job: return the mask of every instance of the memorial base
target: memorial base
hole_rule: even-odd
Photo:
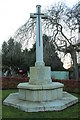
[[[74,96],[66,92],[63,92],[63,97],[59,99],[56,99],[52,101],[40,102],[35,102],[23,100],[19,99],[19,93],[14,93],[9,95],[3,102],[4,105],[12,106],[16,108],[23,110],[21,111],[29,112],[33,112],[48,111],[60,111],[72,105],[73,105],[78,102],[78,101],[77,97]]]
[[[21,83],[18,85],[19,91],[19,99],[29,101],[35,102],[39,102],[52,101],[59,98],[59,99],[62,98],[63,94],[63,87],[64,85],[60,83],[56,82],[55,82],[51,84],[41,85],[31,85],[28,83]]]
[[[37,63],[35,67],[31,67],[30,70],[30,79],[29,83],[20,83],[18,86],[19,92],[17,93],[10,94],[3,102],[3,104],[15,107],[16,108],[20,109],[26,112],[31,112],[48,111],[59,111],[64,109],[78,102],[78,98],[66,92],[63,92],[63,87],[64,85],[58,82],[52,82],[51,79],[51,72],[50,67],[45,67],[43,64],[42,66]]]

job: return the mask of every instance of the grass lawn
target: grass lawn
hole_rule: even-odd
[[[13,107],[9,106],[2,105],[2,117],[5,118],[22,118],[20,119],[24,118],[28,119],[29,118],[80,118],[80,108],[79,110],[80,102],[80,95],[78,94],[71,93],[74,95],[79,98],[79,102],[76,104],[62,111],[57,112],[51,111],[53,112],[38,112],[32,113],[24,112],[20,110]],[[2,100],[3,100],[11,93],[17,92],[19,90],[15,90],[12,89],[8,90],[2,90]]]

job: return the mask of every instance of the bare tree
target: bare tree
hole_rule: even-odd
[[[49,10],[49,14],[50,14],[49,20],[52,25],[53,29],[53,33],[51,38],[52,42],[56,45],[57,49],[58,50],[65,53],[65,54],[70,53],[73,61],[73,65],[74,77],[77,79],[79,79],[78,68],[77,61],[77,57],[76,52],[80,52],[80,40],[76,38],[77,37],[73,35],[75,34],[76,36],[76,32],[78,29],[78,25],[80,28],[80,17],[79,19],[80,13],[80,7],[78,3],[78,7],[74,8],[76,9],[73,8],[71,9],[66,6],[62,4],[58,4],[57,6],[51,8],[51,10]],[[65,6],[65,10],[64,8]],[[77,42],[78,40],[78,44]]]
[[[64,53],[66,55],[68,53],[70,53],[73,61],[73,65],[74,71],[75,79],[79,79],[78,68],[77,61],[77,57],[76,52],[80,52],[80,42],[77,38],[76,36],[76,32],[78,28],[78,25],[80,25],[80,8],[79,6],[76,10],[77,6],[74,10],[74,6],[73,8],[68,8],[65,4],[61,3],[59,3],[51,7],[49,8],[51,9],[46,10],[47,14],[48,14],[48,18],[43,20],[42,19],[43,29],[43,34],[47,34],[51,38],[50,42],[55,45],[57,50]],[[35,35],[36,31],[35,33],[36,24],[35,26],[36,22],[35,19],[29,19],[27,23],[26,23],[16,31],[14,38],[18,39],[16,40],[22,40],[20,41],[25,43],[25,40],[28,45],[29,40],[33,39],[34,41],[35,39]],[[79,41],[78,43],[75,41]]]

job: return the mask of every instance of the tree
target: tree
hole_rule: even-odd
[[[35,43],[33,46],[34,47],[29,50],[26,48],[24,49],[22,53],[23,55],[23,62],[21,66],[21,68],[25,71],[29,71],[29,69],[30,67],[35,65],[35,49],[34,45],[35,47]]]
[[[11,66],[13,68],[15,66],[21,67],[20,66],[22,63],[22,56],[21,47],[22,47],[20,43],[16,42],[15,43],[13,38],[11,38],[7,41],[9,42],[5,42],[4,40],[2,47],[2,63],[3,65],[7,65],[9,68]]]
[[[55,5],[50,8],[51,9],[46,10],[48,14],[48,19],[44,19],[43,22],[43,33],[48,34],[46,35],[50,36],[51,40],[50,39],[51,44],[55,44],[57,50],[64,53],[65,56],[68,53],[70,53],[72,58],[73,63],[74,73],[75,79],[79,79],[78,69],[77,62],[77,57],[76,53],[77,51],[80,52],[80,47],[79,49],[80,43],[76,43],[77,39],[75,34],[77,29],[78,29],[78,25],[80,22],[79,23],[80,18],[79,20],[80,12],[80,7],[77,8],[79,9],[75,9],[67,7],[64,3],[59,3]],[[29,19],[27,23],[26,23],[17,30],[15,35],[14,38],[19,39],[25,41],[27,39],[26,43],[33,37],[34,41],[35,39],[35,34],[33,36],[33,33],[35,33],[35,22],[36,23],[35,19]]]
[[[43,45],[44,53],[44,61],[47,66],[51,66],[51,70],[62,70],[63,68],[63,64],[57,54],[56,49],[55,51],[55,47],[52,43],[51,45],[50,39],[47,35],[43,35],[43,43],[44,47]],[[28,68],[35,65],[36,59],[36,43],[34,43],[32,49],[31,47],[30,51],[27,50],[26,52],[26,48],[23,52],[23,54],[26,56],[24,60],[25,60],[24,63],[24,65],[25,63]]]
[[[79,2],[74,6],[72,6],[74,7],[67,12],[67,16],[68,26],[71,31],[72,34],[72,32],[77,30],[78,32],[78,34],[80,34],[80,2]],[[74,74],[75,74],[77,80],[79,77],[78,68],[77,61],[77,57],[76,52],[78,52],[79,54],[80,50],[80,39],[79,35],[77,40],[75,38],[76,42],[74,44],[70,44],[67,51],[69,51],[71,54],[73,61]],[[71,24],[72,22],[72,26]]]
[[[8,60],[7,56],[8,50],[8,46],[6,42],[4,41],[2,45],[2,64],[7,65],[8,65],[7,58]]]
[[[55,42],[55,44],[57,48],[57,50],[58,50],[65,53],[65,54],[70,53],[73,61],[73,67],[74,75],[75,79],[79,79],[78,67],[77,62],[77,57],[76,52],[79,51],[80,51],[79,46],[80,46],[80,42],[77,44],[74,42],[78,41],[74,35],[73,37],[73,33],[70,38],[69,39],[68,35],[65,35],[65,30],[67,30],[63,27],[66,27],[69,32],[70,30],[70,33],[69,34],[73,32],[74,33],[75,32],[77,28],[78,22],[76,19],[76,17],[73,17],[73,8],[71,9],[67,8],[69,7],[64,7],[66,8],[65,10],[63,5],[58,5],[58,8],[57,5],[55,9],[55,7],[52,7],[50,11],[49,12],[49,13],[51,17],[49,19],[50,22],[54,28],[53,29],[52,40],[54,44]],[[62,20],[60,19],[63,18]],[[80,13],[79,14],[80,16]]]
[[[16,68],[20,67],[19,68],[23,69],[26,74],[27,70],[28,72],[30,67],[35,65],[36,59],[36,43],[32,45],[34,46],[29,50],[26,48],[22,51],[21,50],[21,44],[17,42],[15,42],[13,38],[11,38],[7,41],[9,42],[3,42],[2,49],[3,62],[3,66],[5,66],[5,70],[9,70],[11,66],[12,69]],[[62,67],[63,65],[58,56],[57,55],[55,48],[55,47],[52,43],[51,45],[50,39],[51,38],[46,35],[43,35],[44,52],[44,60],[45,64],[51,66],[51,69],[54,70],[60,70],[64,67]]]
[[[63,64],[58,56],[58,55],[55,48],[54,44],[51,42],[50,43],[50,39],[51,37],[46,36],[48,35],[43,35],[43,39],[44,49],[44,61],[47,66],[51,66],[51,70],[63,70]]]

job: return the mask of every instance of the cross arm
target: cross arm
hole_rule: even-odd
[[[42,19],[48,19],[48,14],[40,13]],[[30,13],[30,18],[35,18],[38,17],[36,16],[40,14],[34,13]]]
[[[34,13],[30,13],[30,18],[36,18],[36,15]]]

